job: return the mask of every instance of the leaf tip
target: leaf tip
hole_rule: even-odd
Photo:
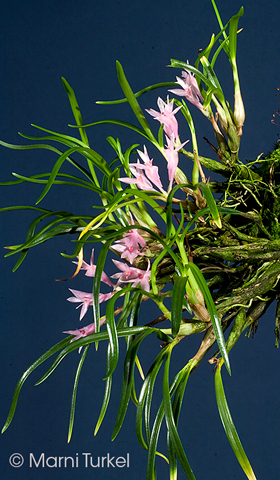
[[[1,435],[2,434],[6,431],[7,427],[8,426],[4,425],[1,431]]]

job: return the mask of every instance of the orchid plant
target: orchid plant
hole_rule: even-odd
[[[140,125],[115,120],[99,121],[84,126],[74,91],[64,78],[63,82],[76,122],[72,127],[81,138],[61,134],[35,126],[47,135],[39,137],[22,136],[26,139],[41,143],[17,146],[1,142],[3,146],[14,149],[42,148],[53,151],[58,157],[50,174],[27,176],[15,174],[18,180],[1,184],[28,182],[46,185],[35,206],[25,207],[39,213],[29,227],[26,239],[21,245],[10,246],[8,255],[19,254],[14,270],[19,267],[30,249],[56,236],[69,233],[78,237],[72,254],[63,255],[77,266],[69,280],[83,272],[94,280],[88,292],[70,289],[72,296],[66,299],[80,307],[80,322],[93,315],[93,321],[78,328],[74,316],[73,325],[65,325],[67,335],[32,364],[24,373],[16,387],[9,415],[3,429],[7,429],[13,419],[20,391],[26,378],[43,362],[56,355],[52,364],[37,384],[44,382],[59,366],[65,357],[77,349],[80,353],[72,396],[68,438],[69,442],[73,431],[76,395],[83,363],[92,344],[108,342],[104,398],[95,432],[100,428],[110,400],[112,378],[119,359],[119,339],[124,336],[127,345],[120,402],[112,439],[116,437],[123,423],[130,399],[136,406],[136,435],[141,446],[148,451],[147,479],[155,479],[156,455],[163,457],[169,465],[170,479],[176,479],[178,461],[189,480],[195,480],[195,474],[190,465],[178,432],[179,416],[188,379],[213,345],[217,342],[217,350],[209,361],[215,365],[215,384],[217,404],[224,429],[233,451],[248,479],[256,478],[237,433],[227,403],[221,375],[222,364],[231,375],[229,352],[245,329],[252,331],[267,308],[278,296],[280,231],[278,222],[269,215],[269,205],[279,209],[279,189],[271,187],[279,171],[279,149],[270,157],[245,164],[239,160],[238,154],[245,114],[240,88],[236,59],[238,23],[243,14],[243,8],[224,25],[215,4],[212,0],[220,30],[200,53],[194,65],[173,59],[170,66],[183,71],[173,81],[150,86],[134,94],[121,65],[117,61],[117,74],[124,96],[121,100],[96,102],[100,104],[115,104],[127,102]],[[64,184],[89,189],[101,199],[101,213],[87,217],[58,210],[50,211],[37,206],[55,184]],[[111,136],[107,139],[115,153],[115,159],[109,163],[89,145],[86,130],[102,123],[116,124],[135,131],[141,140],[140,145],[133,145],[123,151],[120,141]],[[217,146],[209,143],[217,156],[216,160],[199,155],[195,125],[188,106],[197,108],[212,124]],[[197,335],[199,346],[196,355],[186,361],[173,379],[169,379],[172,350],[182,341],[187,341],[189,335]],[[234,102],[227,101],[214,69],[217,58],[223,52],[233,69]],[[155,338],[155,358],[147,373],[142,370],[138,349],[149,335]],[[157,98],[157,109],[142,110],[138,98],[146,92],[160,88],[166,91]],[[150,302],[159,313],[144,325],[141,321],[142,302]],[[167,456],[156,451],[163,419],[167,425]],[[163,372],[162,400],[153,398],[154,387],[161,368]],[[98,243],[102,249],[95,260],[93,247],[89,262],[84,251],[89,243]],[[187,122],[191,138],[179,138],[179,117]],[[206,180],[203,168],[224,176],[224,182]],[[182,169],[182,157],[192,164],[192,178],[188,178]],[[78,170],[76,175],[64,174],[61,170],[65,161]],[[62,152],[45,141],[58,142],[67,148]],[[279,302],[276,317],[276,343],[279,338]],[[151,402],[157,403],[157,415],[152,419]],[[135,386],[136,375],[142,379],[140,391]],[[101,316],[100,303],[106,304],[106,314]],[[224,332],[231,326],[228,341],[224,340]],[[167,183],[159,174],[166,168]],[[71,157],[75,154],[81,154],[81,163]],[[159,126],[157,137],[152,133],[155,126]],[[18,207],[4,207],[1,211],[11,210]],[[158,153],[150,158],[151,148]],[[40,220],[45,220],[45,225],[39,229]],[[104,273],[112,269],[115,273],[111,275]]]

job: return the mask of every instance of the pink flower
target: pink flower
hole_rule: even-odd
[[[115,242],[112,246],[113,249],[121,253],[121,258],[127,258],[130,263],[132,264],[135,258],[140,255],[144,255],[141,253],[139,248],[138,243],[133,236],[127,236],[122,239]]]
[[[71,297],[67,298],[68,301],[73,303],[77,303],[81,302],[76,308],[82,307],[81,309],[80,316],[79,320],[82,320],[88,309],[88,307],[93,305],[93,294],[76,290],[70,289],[69,289],[74,296],[75,297]],[[111,293],[104,294],[100,293],[99,296],[99,303],[101,303],[108,300],[108,299],[112,297],[113,293],[114,292],[109,292]]]
[[[67,331],[63,331],[63,333],[67,333],[71,335],[75,335],[75,338],[70,341],[72,342],[78,339],[89,335],[95,333],[95,324],[93,323],[90,324],[80,329],[73,330]],[[102,322],[103,323],[105,322],[105,318]]]
[[[133,269],[135,268],[128,265],[127,264],[113,259],[112,261],[121,272],[111,275],[111,278],[117,278],[118,280],[118,284],[125,282],[133,275]]]
[[[71,289],[69,289],[74,296],[75,297],[71,297],[67,298],[67,300],[73,303],[77,303],[81,302],[76,308],[82,307],[81,309],[80,316],[80,320],[82,320],[88,309],[88,307],[93,305],[93,294],[88,293]]]
[[[152,184],[158,187],[161,192],[166,194],[163,188],[158,171],[158,167],[152,164],[153,160],[149,158],[146,147],[144,145],[144,152],[137,150],[138,153],[144,164],[141,164],[137,158],[137,163],[129,164],[130,171],[134,175],[134,179],[129,177],[119,178],[119,180],[129,184],[133,184],[137,185],[140,189],[152,191],[156,191]]]
[[[135,258],[140,255],[143,255],[139,248],[139,244],[142,247],[146,246],[146,242],[144,238],[138,233],[137,229],[131,229],[123,235],[122,239],[116,241],[112,246],[115,250],[121,253],[121,258],[127,258],[130,263],[132,264]],[[134,225],[133,217],[130,212],[130,225]]]
[[[128,236],[134,239],[135,242],[139,244],[143,247],[146,246],[146,242],[144,238],[139,234],[137,229],[131,229],[133,230],[129,230],[126,234],[125,232],[124,237],[126,237]],[[135,224],[132,216],[130,212],[130,225],[135,225]]]
[[[107,293],[100,293],[99,296],[99,303],[102,303],[110,299],[114,294],[114,292],[111,292]]]
[[[150,287],[149,283],[151,274],[150,269],[150,262],[148,259],[148,266],[146,271],[139,269],[135,267],[131,267],[124,263],[113,259],[114,264],[122,271],[111,276],[113,278],[118,278],[118,284],[123,283],[128,283],[132,282],[132,287],[137,287],[139,283],[141,288],[149,293]]]
[[[134,176],[136,178],[124,177],[119,178],[119,180],[125,183],[132,184],[134,184],[141,189],[144,190],[154,191],[155,189],[154,188],[148,179],[145,175],[145,173],[141,171],[142,166],[139,162],[138,163],[133,165],[133,166],[129,165],[131,172]]]
[[[164,131],[170,138],[172,133],[176,139],[178,135],[178,123],[174,115],[179,111],[182,106],[177,107],[173,112],[173,106],[174,100],[169,102],[169,96],[167,96],[167,100],[166,104],[159,96],[157,101],[160,112],[158,112],[152,109],[146,109],[146,111],[162,124],[164,125]]]
[[[95,333],[95,324],[93,323],[90,324],[80,329],[73,330],[67,331],[63,331],[63,333],[66,333],[70,335],[75,335],[75,337],[71,340],[71,344],[74,341],[92,334]],[[106,317],[104,317],[100,319],[100,326],[105,323],[106,319]],[[82,348],[82,347],[79,348],[79,354]]]
[[[162,191],[163,187],[158,173],[158,167],[152,164],[153,160],[149,158],[149,156],[147,152],[146,146],[144,146],[144,153],[139,150],[137,150],[137,151],[141,159],[144,163],[145,164],[140,164],[139,161],[135,164],[130,164],[129,167],[136,167],[140,169],[144,170],[145,174],[150,181]]]
[[[174,89],[169,91],[175,94],[175,95],[184,96],[194,105],[201,110],[203,110],[203,105],[204,99],[200,92],[197,82],[194,75],[187,71],[183,71],[182,74],[183,79],[176,76],[177,82],[183,89]]]
[[[178,154],[178,150],[180,150],[188,141],[184,142],[184,143],[177,146],[176,147],[175,142],[174,135],[172,135],[170,139],[166,136],[167,145],[167,149],[164,149],[164,152],[167,158],[168,162],[168,164],[167,169],[168,167],[169,186],[168,191],[170,191],[172,187],[172,185],[175,175],[176,169],[178,165],[178,161],[179,159]]]
[[[95,276],[96,266],[97,265],[93,264],[94,256],[94,249],[92,249],[91,257],[90,260],[90,264],[87,264],[83,259],[81,270],[86,270],[85,276],[93,277]],[[106,274],[105,272],[102,272],[101,279],[102,282],[107,284],[108,285],[113,287],[114,286],[110,279]],[[76,261],[72,263],[79,264]]]

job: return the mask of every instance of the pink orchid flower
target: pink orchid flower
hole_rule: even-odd
[[[93,323],[90,324],[80,329],[73,330],[67,331],[63,331],[63,333],[67,333],[71,335],[75,335],[75,339],[74,337],[71,341],[72,342],[88,335],[95,333],[95,324]],[[103,324],[105,321],[104,319]],[[101,325],[101,322],[100,323]]]
[[[74,296],[75,297],[71,297],[67,298],[68,301],[73,303],[77,303],[81,302],[76,308],[82,307],[81,309],[80,316],[79,320],[82,320],[88,309],[88,307],[93,305],[93,294],[76,290],[70,289],[69,289]]]
[[[169,101],[169,96],[167,96],[167,100],[166,104],[159,96],[157,102],[160,112],[158,112],[152,109],[146,109],[146,111],[162,124],[164,125],[164,131],[170,138],[172,133],[176,139],[178,135],[178,123],[176,117],[175,119],[175,115],[182,107],[181,105],[173,110],[173,106],[174,100]]]
[[[79,320],[83,320],[82,319],[85,315],[88,309],[88,307],[93,305],[93,294],[72,289],[69,289],[74,296],[75,297],[71,297],[67,298],[68,301],[72,303],[77,303],[81,302],[76,308],[82,307],[81,309],[80,316]],[[99,296],[99,303],[101,303],[108,300],[109,299],[113,296],[113,292],[109,292],[111,293],[104,294],[100,293]]]
[[[132,264],[135,258],[140,255],[143,255],[139,248],[139,244],[142,247],[146,246],[146,242],[144,238],[139,234],[137,229],[131,229],[123,235],[123,238],[115,242],[112,247],[115,250],[121,253],[121,258],[127,258],[130,264]],[[134,225],[133,217],[130,212],[130,225]]]
[[[135,258],[140,255],[143,255],[140,250],[138,244],[138,243],[133,236],[127,236],[122,239],[115,242],[112,246],[113,249],[121,253],[121,258],[127,258],[130,264],[131,263],[132,264]]]
[[[124,234],[124,237],[130,236],[129,237],[134,239],[135,243],[137,243],[141,245],[142,247],[146,246],[146,242],[144,238],[139,234],[137,229],[132,229],[130,230]],[[131,212],[130,213],[130,225],[135,225]]]
[[[71,340],[71,344],[74,341],[92,334],[95,333],[95,324],[93,323],[90,324],[80,329],[65,331],[62,332],[71,335],[75,335],[75,337]],[[100,326],[105,323],[106,319],[106,317],[104,317],[100,319]],[[80,347],[79,350],[79,354],[80,352],[83,347]]]
[[[185,142],[176,146],[174,136],[173,134],[169,139],[166,135],[167,147],[168,148],[164,149],[164,153],[167,158],[168,162],[168,164],[167,169],[168,167],[169,186],[168,191],[170,191],[172,187],[173,182],[175,175],[176,169],[178,165],[179,156],[178,155],[178,150],[180,150],[188,141]]]
[[[176,95],[184,96],[194,105],[201,110],[203,110],[203,105],[204,99],[200,92],[197,82],[194,75],[187,71],[182,71],[182,78],[176,77],[178,84],[183,88],[181,89],[168,90]]]
[[[154,187],[153,186],[145,175],[145,174],[142,170],[142,165],[138,162],[138,163],[133,165],[129,165],[130,170],[132,174],[133,174],[135,178],[125,177],[120,177],[119,180],[125,183],[131,184],[135,184],[138,188],[143,189],[141,190],[155,191]]]
[[[137,150],[137,151],[141,159],[144,163],[145,164],[140,164],[139,161],[135,164],[130,164],[129,167],[136,167],[140,169],[144,170],[145,174],[150,181],[162,191],[163,191],[163,187],[160,179],[157,166],[153,165],[153,159],[150,159],[145,145],[144,147],[144,153],[139,150]]]
[[[121,269],[121,272],[119,272],[113,275],[111,275],[111,278],[117,278],[118,280],[118,284],[125,282],[133,275],[133,271],[134,267],[132,267],[124,263],[117,260],[112,259],[113,262],[120,271]]]
[[[83,259],[81,270],[85,270],[86,271],[85,275],[90,277],[94,277],[95,276],[96,266],[93,262],[94,260],[94,249],[92,249],[91,257],[90,260],[90,264],[87,264]],[[112,287],[114,286],[110,279],[106,274],[105,272],[102,272],[101,279],[102,282]],[[72,263],[77,264],[79,263],[75,261]]]
[[[123,283],[128,283],[132,282],[132,287],[137,287],[139,283],[142,289],[148,291],[149,293],[150,287],[149,283],[151,274],[150,269],[150,262],[148,259],[148,266],[146,271],[139,269],[135,267],[131,267],[125,263],[115,260],[113,260],[114,263],[121,272],[115,274],[110,277],[114,278],[118,278],[118,284]]]

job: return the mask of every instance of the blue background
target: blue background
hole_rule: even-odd
[[[67,125],[75,122],[59,77],[64,76],[75,90],[85,123],[108,118],[119,118],[133,122],[134,118],[127,105],[109,107],[96,105],[94,101],[122,98],[116,75],[115,60],[121,61],[134,92],[160,81],[173,81],[180,71],[166,68],[171,58],[194,62],[199,48],[204,48],[218,27],[210,0],[169,2],[156,0],[128,1],[17,1],[12,1],[2,7],[0,35],[2,48],[1,63],[1,139],[10,143],[25,144],[16,132],[40,136],[40,131],[30,127],[31,123],[72,136],[74,132]],[[43,385],[33,388],[34,384],[45,371],[44,365],[29,378],[23,388],[14,420],[1,439],[1,468],[4,480],[27,479],[84,479],[145,478],[146,454],[138,445],[134,431],[135,408],[131,404],[122,429],[113,444],[110,439],[117,411],[125,345],[123,341],[121,358],[113,383],[113,396],[99,435],[92,437],[103,396],[105,345],[101,345],[97,353],[91,348],[82,371],[77,398],[76,415],[73,436],[70,444],[66,444],[71,392],[78,355],[75,351]],[[40,355],[63,337],[62,330],[79,328],[78,313],[66,299],[69,295],[67,287],[90,291],[91,281],[81,274],[68,284],[55,282],[54,278],[64,278],[73,274],[73,264],[61,256],[59,252],[72,253],[73,245],[68,237],[61,237],[30,251],[21,267],[12,274],[15,257],[1,258],[1,387],[1,425],[5,421],[16,382],[23,371]],[[279,476],[279,351],[274,346],[275,305],[272,305],[261,321],[255,338],[242,338],[231,352],[232,378],[224,372],[225,389],[232,415],[244,447],[259,480],[276,480]],[[280,82],[279,22],[278,1],[244,0],[245,14],[239,24],[243,29],[238,38],[238,62],[242,93],[246,109],[246,119],[239,158],[253,160],[262,153],[271,150],[279,135],[279,127],[271,123],[273,112],[279,107],[276,95]],[[245,478],[229,446],[222,427],[215,402],[213,369],[206,358],[190,378],[182,411],[179,430],[190,462],[198,480],[229,480]],[[77,456],[90,451],[94,458],[109,454],[116,457],[130,455],[130,468],[114,469],[28,468],[28,456],[31,451],[38,458],[43,451],[48,456]],[[1,181],[12,180],[11,172],[30,175],[51,170],[55,157],[51,152],[40,150],[18,152],[1,148]],[[41,207],[91,214],[95,200],[89,192],[54,186],[51,192],[41,203]],[[124,149],[141,138],[119,127],[103,126],[87,130],[92,147],[110,161],[115,157],[105,138],[109,135],[118,136]],[[25,237],[27,226],[34,217],[34,212],[1,213],[1,247],[21,242]],[[1,205],[34,205],[42,190],[39,185],[23,184],[17,187],[1,187]],[[197,337],[183,341],[174,353],[173,368],[174,375],[198,349],[201,338]],[[193,108],[201,155],[212,156],[202,136],[214,142],[210,124]],[[225,58],[217,62],[216,72],[229,100],[233,93],[229,64]],[[159,342],[151,338],[142,349],[144,371],[159,350]],[[225,1],[217,3],[224,23],[239,10],[242,3]],[[15,451],[25,456],[25,465],[17,469],[10,466],[7,460]],[[139,100],[143,108],[156,108],[157,93],[151,92]],[[168,470],[163,460],[157,459],[159,478],[167,478]],[[143,324],[157,317],[144,305]],[[187,129],[179,135],[184,141],[189,135]],[[83,325],[92,322],[88,312]],[[167,90],[161,90],[159,94],[164,98]],[[89,247],[84,256],[89,259]],[[188,173],[189,166],[181,166]]]

